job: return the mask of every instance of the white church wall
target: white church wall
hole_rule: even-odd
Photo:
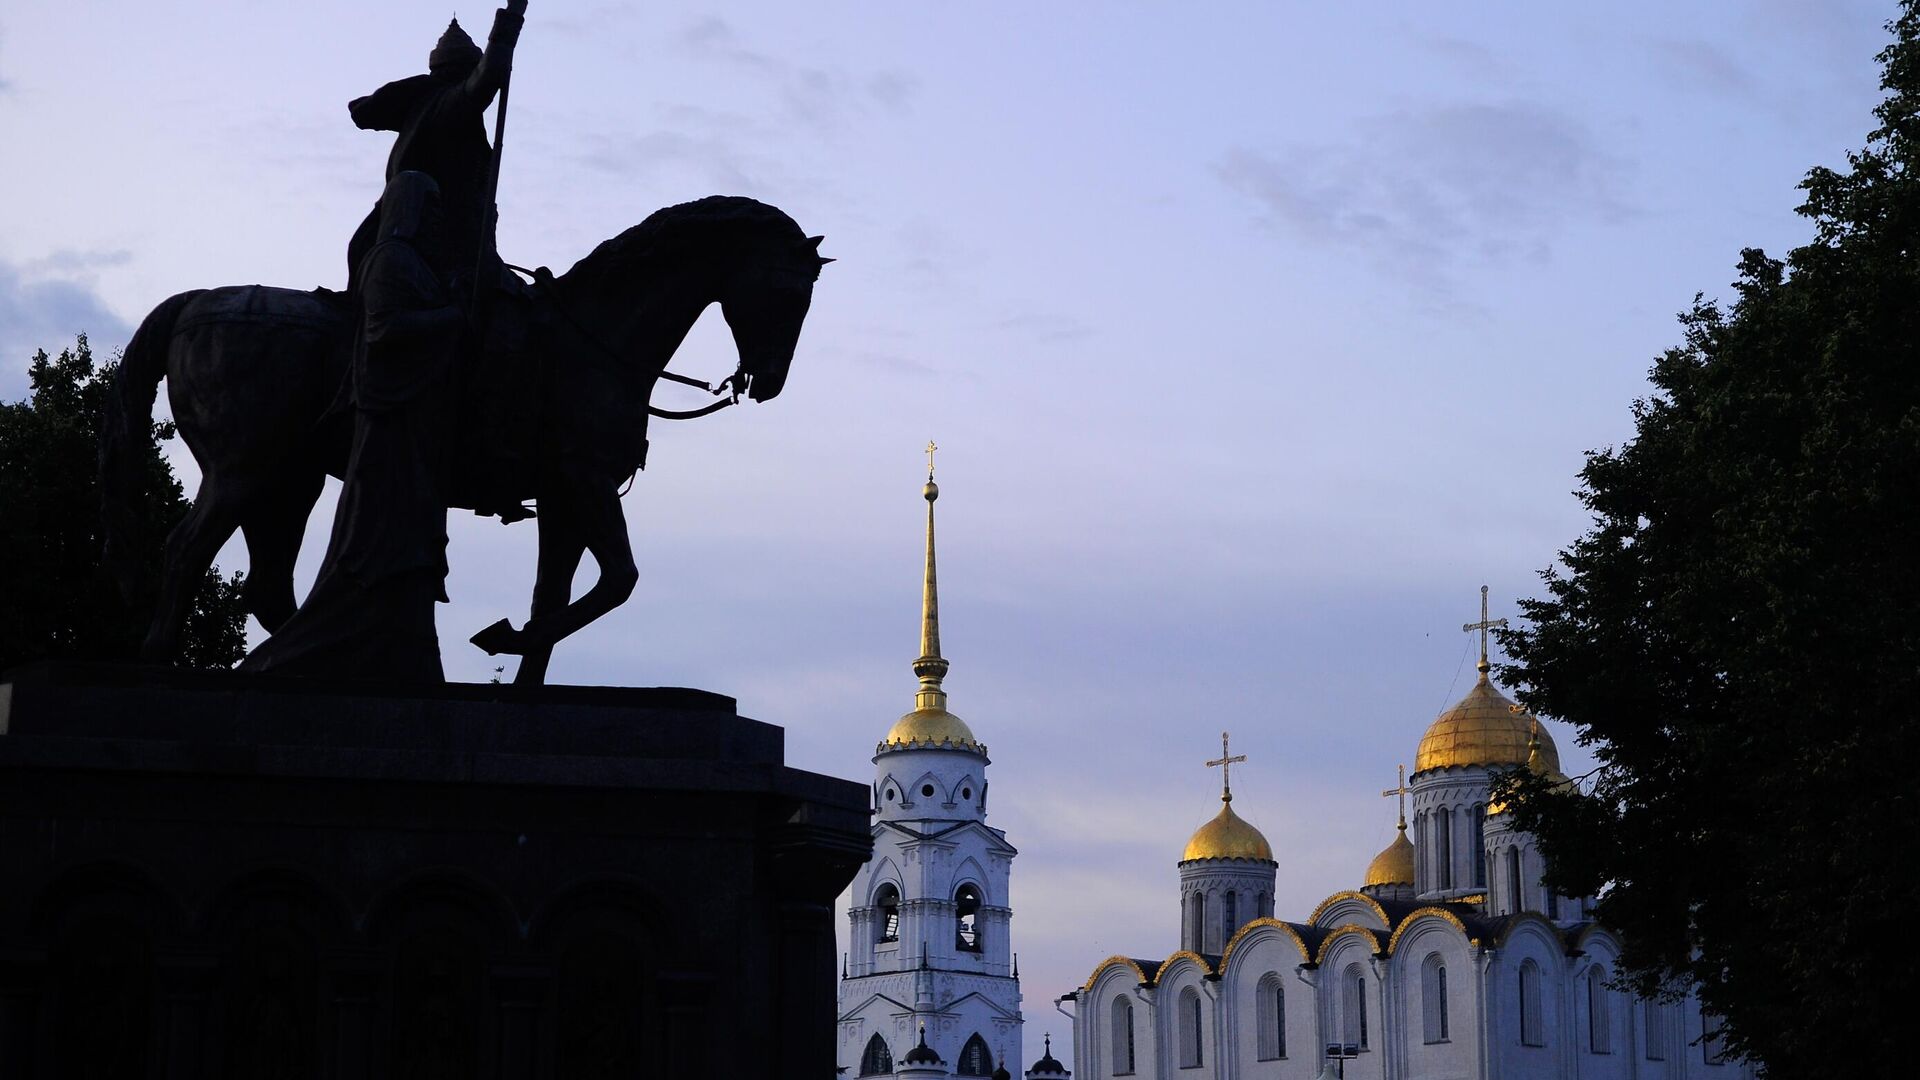
[[[1468,1080],[1479,1068],[1479,1038],[1482,1022],[1477,998],[1475,950],[1454,922],[1437,914],[1411,917],[1397,936],[1391,955],[1394,1050],[1405,1066],[1400,1075],[1446,1080]]]
[[[1254,1080],[1309,1080],[1319,1074],[1320,1049],[1314,984],[1299,969],[1311,959],[1292,929],[1268,919],[1246,926],[1232,946],[1220,983],[1224,1017],[1226,1063],[1234,1076]]]

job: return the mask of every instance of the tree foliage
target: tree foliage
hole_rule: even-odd
[[[1532,709],[1573,722],[1601,765],[1583,791],[1554,798],[1539,778],[1507,777],[1518,793],[1517,824],[1538,834],[1562,894],[1600,894],[1598,917],[1623,933],[1628,979],[1643,992],[1697,985],[1705,1007],[1725,1018],[1729,1049],[1757,1060],[1771,1076],[1906,1074],[1906,994],[1916,968],[1906,920],[1920,904],[1920,844],[1914,831],[1920,746],[1920,113],[1920,2],[1907,0],[1885,52],[1879,124],[1845,171],[1813,169],[1801,185],[1816,238],[1781,260],[1746,250],[1729,307],[1696,298],[1679,343],[1652,367],[1653,395],[1633,405],[1636,433],[1626,445],[1588,455],[1579,494],[1594,522],[1544,575],[1546,597],[1521,604],[1530,625],[1502,636],[1513,663],[1503,671]]]
[[[164,537],[190,507],[179,482],[159,450],[159,441],[174,437],[172,424],[156,424],[144,451],[133,546],[144,560],[134,598],[125,600],[101,568],[100,496],[97,472],[98,434],[118,364],[96,365],[85,335],[54,359],[40,350],[30,364],[30,395],[25,401],[0,403],[0,613],[0,671],[32,660],[125,658],[135,654],[156,598]],[[242,575],[223,578],[216,567],[209,570],[198,592],[183,641],[182,665],[205,668],[228,668],[245,653],[245,612],[241,597]]]

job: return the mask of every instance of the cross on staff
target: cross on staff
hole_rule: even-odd
[[[934,455],[938,448],[934,441],[929,440],[925,452],[928,458],[928,471],[930,480],[934,474]]]
[[[1484,585],[1480,588],[1481,596],[1481,621],[1464,624],[1462,628],[1463,632],[1479,631],[1479,655],[1478,670],[1484,672],[1489,669],[1488,656],[1487,631],[1491,628],[1505,628],[1509,624],[1505,618],[1494,620],[1488,618],[1488,586]]]
[[[1249,759],[1244,755],[1231,755],[1229,748],[1229,737],[1227,732],[1222,731],[1222,758],[1206,762],[1206,767],[1213,767],[1217,766],[1223,768],[1223,802],[1231,802],[1230,775],[1230,766],[1234,763],[1244,763]]]
[[[1399,797],[1399,828],[1404,830],[1406,826],[1405,809],[1405,795],[1411,791],[1405,784],[1404,765],[1397,765],[1397,784],[1395,788],[1385,790],[1381,792],[1382,797]]]

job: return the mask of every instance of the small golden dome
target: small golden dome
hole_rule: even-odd
[[[1543,776],[1557,785],[1569,785],[1573,782],[1557,768],[1557,764],[1549,765],[1542,750],[1543,745],[1548,746],[1545,733],[1539,726],[1536,720],[1530,733],[1526,767],[1535,774]],[[1486,813],[1489,817],[1507,812],[1508,804],[1497,800],[1487,803]]]
[[[1181,862],[1214,859],[1230,859],[1274,861],[1271,846],[1261,832],[1234,813],[1229,799],[1223,800],[1222,810],[1193,834],[1186,846]]]
[[[1490,683],[1484,667],[1476,684],[1462,700],[1441,714],[1428,728],[1419,744],[1414,772],[1452,766],[1515,766],[1528,762],[1530,733],[1537,723],[1532,715],[1518,708]],[[1540,753],[1545,765],[1555,773],[1560,769],[1557,752],[1549,733],[1540,731]]]
[[[1400,885],[1412,885],[1415,881],[1415,848],[1406,835],[1406,828],[1404,824],[1398,827],[1397,837],[1371,861],[1367,869],[1364,882],[1364,886]]]
[[[917,709],[904,715],[890,728],[881,746],[882,750],[893,749],[935,747],[965,749],[985,753],[985,747],[978,742],[967,724],[958,717],[942,708],[929,707]]]

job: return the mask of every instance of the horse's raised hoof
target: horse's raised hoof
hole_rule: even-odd
[[[481,648],[490,655],[498,655],[503,653],[517,655],[525,651],[522,643],[523,633],[513,628],[509,620],[503,618],[480,631],[470,638],[471,643]]]

